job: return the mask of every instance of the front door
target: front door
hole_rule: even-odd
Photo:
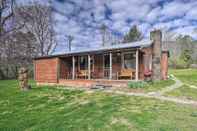
[[[110,68],[110,55],[109,54],[105,54],[103,58],[103,70],[105,72],[103,72],[105,80],[107,78],[109,78]]]

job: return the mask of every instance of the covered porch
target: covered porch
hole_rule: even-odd
[[[92,82],[101,81],[102,83],[106,83],[117,81],[120,83],[128,83],[128,81],[132,81],[134,80],[136,81],[144,79],[144,59],[143,55],[144,55],[143,51],[137,48],[133,49],[113,50],[108,51],[94,52],[88,52],[79,54],[75,54],[68,56],[63,56],[58,59],[60,59],[59,76],[59,83],[72,82],[76,81],[77,80],[82,83],[85,82]]]

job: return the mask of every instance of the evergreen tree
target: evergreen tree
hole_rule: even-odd
[[[140,40],[142,39],[142,37],[141,33],[138,29],[136,25],[134,25],[124,37],[123,39],[123,43],[126,43]]]

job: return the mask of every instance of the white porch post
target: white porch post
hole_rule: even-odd
[[[72,60],[72,78],[74,81],[75,77],[75,57],[73,55]]]
[[[91,58],[89,54],[88,56],[88,78],[90,81],[91,77]]]
[[[139,79],[139,50],[137,48],[136,53],[136,66],[135,79],[137,82]]]
[[[112,77],[112,52],[110,52],[110,69],[109,78],[111,81]]]

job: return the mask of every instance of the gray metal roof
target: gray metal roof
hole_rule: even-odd
[[[142,39],[144,40],[134,42],[126,43],[122,43],[109,46],[107,46],[96,48],[91,48],[83,50],[79,50],[68,52],[63,54],[59,54],[47,56],[39,57],[38,57],[34,59],[44,58],[55,57],[67,55],[72,55],[79,54],[88,53],[97,52],[108,51],[120,49],[136,48],[143,48],[148,47],[152,45],[153,41],[148,39]]]

